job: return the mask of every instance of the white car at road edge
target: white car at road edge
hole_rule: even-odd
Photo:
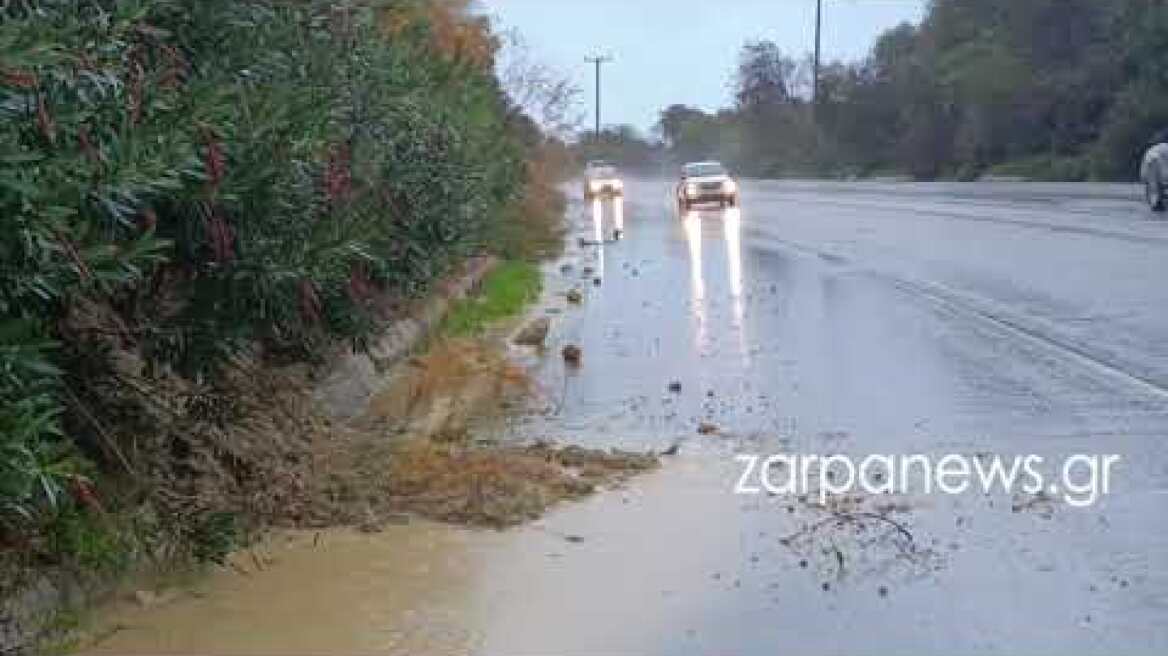
[[[1168,209],[1168,130],[1163,130],[1154,136],[1143,158],[1140,171],[1140,178],[1144,185],[1146,200],[1153,211],[1162,212]]]
[[[598,197],[623,195],[623,184],[614,165],[606,161],[594,160],[587,163],[585,167],[584,178],[584,199],[589,200]]]

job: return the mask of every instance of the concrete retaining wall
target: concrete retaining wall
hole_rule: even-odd
[[[498,262],[492,257],[482,257],[470,260],[455,274],[442,281],[432,296],[417,306],[408,316],[392,323],[371,344],[368,352],[338,351],[314,389],[313,396],[324,411],[334,419],[343,420],[354,418],[363,412],[370,398],[382,391],[387,383],[385,372],[406,358],[425,340],[447,315],[453,302],[477,290],[485,277]]]

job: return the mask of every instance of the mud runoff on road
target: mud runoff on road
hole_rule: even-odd
[[[735,497],[726,486],[741,473],[728,465],[733,452],[723,444],[697,445],[629,484],[558,507],[541,519],[504,531],[467,528],[402,517],[370,533],[355,529],[287,533],[233,557],[231,564],[186,592],[149,603],[129,602],[104,617],[104,639],[86,653],[102,654],[211,653],[240,655],[322,653],[387,654],[608,653],[614,643],[627,653],[711,653],[732,645],[731,653],[766,653],[775,645],[811,645],[865,653],[876,631],[882,644],[917,645],[922,634],[943,643],[938,629],[949,615],[947,604],[958,604],[962,613],[984,622],[980,603],[950,597],[951,585],[993,599],[1002,579],[994,572],[996,548],[980,531],[1029,531],[1052,520],[1003,508],[1006,524],[979,529],[940,524],[940,513],[923,499],[845,497],[824,505],[808,497]],[[1132,582],[1098,580],[1093,603],[1120,597]],[[1021,557],[1058,573],[1058,557],[1019,546]],[[1067,611],[1066,599],[1048,599],[1045,619]]]
[[[583,497],[659,466],[654,453],[557,445],[542,440],[502,443],[489,437],[530,394],[530,381],[525,371],[511,362],[495,340],[485,339],[442,340],[392,373],[387,390],[373,398],[366,413],[359,420],[317,445],[312,476],[305,495],[307,509],[296,528],[352,525],[367,531],[378,531],[383,524],[409,516],[480,527],[503,528],[534,519],[559,502]]]
[[[809,622],[826,629],[836,616],[833,599],[863,596],[865,604],[891,613],[887,598],[946,563],[922,535],[904,535],[896,520],[879,520],[886,515],[904,518],[903,509],[872,508],[871,523],[859,517],[864,501],[850,500],[835,508],[822,508],[807,500],[770,498],[743,501],[725,493],[725,481],[737,474],[724,468],[721,447],[694,447],[695,453],[670,458],[666,467],[625,486],[559,508],[544,518],[508,531],[475,530],[417,520],[392,521],[373,533],[355,529],[284,533],[233,557],[230,565],[186,592],[127,603],[104,617],[104,638],[89,654],[197,653],[262,654],[311,653],[464,654],[489,653],[545,653],[556,644],[570,654],[603,653],[617,643],[637,653],[656,653],[664,643],[684,652],[724,644],[748,621],[760,649],[784,630],[803,632]]]

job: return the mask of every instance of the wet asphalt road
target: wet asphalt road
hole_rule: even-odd
[[[1168,221],[1156,220],[1135,200],[1139,190],[1101,185],[1093,198],[1074,185],[946,185],[747,182],[741,211],[696,211],[679,218],[664,182],[636,181],[621,206],[610,201],[580,208],[580,237],[592,238],[597,211],[606,239],[620,221],[626,238],[590,252],[586,271],[571,271],[591,298],[565,325],[563,339],[581,344],[590,360],[603,359],[604,377],[591,368],[568,374],[557,419],[583,441],[595,441],[598,427],[619,427],[618,442],[668,440],[706,419],[730,423],[735,432],[774,431],[803,434],[846,431],[870,445],[904,447],[911,436],[927,432],[926,447],[942,436],[976,435],[978,441],[1083,435],[1163,435],[1168,385]],[[670,381],[682,380],[686,391],[677,398],[664,393]],[[545,382],[559,386],[558,363],[548,362]],[[594,275],[604,279],[601,288],[588,284]]]
[[[602,246],[584,245],[571,268],[551,271],[553,293],[578,285],[588,298],[560,321],[552,342],[583,347],[584,366],[567,370],[557,357],[534,362],[550,411],[521,428],[529,436],[636,449],[682,443],[682,469],[606,512],[572,509],[547,519],[555,531],[597,535],[608,560],[594,553],[559,572],[522,565],[525,559],[504,559],[493,565],[526,581],[495,609],[486,634],[487,653],[531,653],[572,644],[581,653],[863,653],[900,653],[939,649],[961,653],[1163,653],[1168,643],[1168,223],[1145,210],[1134,187],[1096,185],[745,182],[741,210],[677,212],[664,181],[634,180],[623,200],[581,204],[574,209],[579,238],[609,240]],[[906,496],[899,522],[914,534],[911,554],[886,527],[832,525],[820,532],[823,510],[780,497],[739,497],[729,494],[740,472],[732,457],[743,452],[820,454],[1043,455],[1051,478],[1070,454],[1118,454],[1110,495],[1088,508],[1071,508],[1059,497],[997,493]],[[605,568],[620,570],[619,601],[606,588]],[[718,436],[697,435],[702,422],[719,427]],[[532,631],[533,616],[549,629]]]

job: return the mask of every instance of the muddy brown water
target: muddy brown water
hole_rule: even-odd
[[[664,181],[631,180],[623,202],[572,206],[576,235],[585,241],[564,268],[549,264],[547,297],[537,310],[555,320],[545,354],[518,349],[511,355],[531,372],[537,390],[529,413],[483,430],[496,440],[554,439],[584,446],[682,450],[660,470],[579,502],[562,505],[536,523],[500,533],[415,522],[370,535],[341,531],[299,536],[271,549],[273,562],[260,572],[216,572],[191,594],[147,609],[130,604],[106,612],[113,631],[92,653],[257,654],[613,654],[932,653],[1164,653],[1168,648],[1168,515],[1162,512],[1168,481],[1168,342],[1168,260],[1162,242],[1167,233],[1115,198],[1051,198],[1049,204],[1024,203],[994,187],[929,187],[745,183],[741,210],[675,213]],[[826,509],[807,499],[732,494],[740,472],[736,454],[773,453],[1038,453],[1053,459],[1079,452],[1123,455],[1113,494],[1087,510],[1008,494],[845,499]],[[569,342],[582,348],[581,367],[566,367],[558,354]],[[562,299],[574,287],[586,296],[578,308]],[[1121,228],[1146,240],[1108,236]]]
[[[272,560],[263,570],[244,575],[230,569],[213,574],[190,594],[153,608],[139,608],[129,602],[108,612],[104,620],[115,631],[87,654],[237,654],[382,653],[395,654],[536,653],[546,644],[570,645],[574,653],[604,653],[616,637],[610,632],[623,624],[621,642],[632,640],[647,649],[674,623],[670,612],[644,612],[665,603],[679,609],[713,589],[731,584],[710,577],[727,566],[724,550],[735,545],[731,532],[712,531],[706,516],[717,496],[694,492],[712,482],[704,465],[676,462],[669,471],[651,474],[637,485],[566,506],[542,521],[509,532],[481,531],[420,522],[387,528],[379,534],[339,531],[287,535],[262,551]],[[671,544],[688,543],[684,559],[663,557]]]
[[[346,531],[283,535],[263,552],[272,561],[262,570],[244,574],[232,569],[219,570],[174,601],[143,609],[130,602],[108,611],[103,619],[111,634],[86,653],[123,654],[175,653],[197,654],[415,653],[421,648],[451,653],[466,652],[471,637],[451,621],[450,614],[461,617],[461,591],[472,571],[467,559],[465,536],[440,525],[391,526],[378,536]]]

